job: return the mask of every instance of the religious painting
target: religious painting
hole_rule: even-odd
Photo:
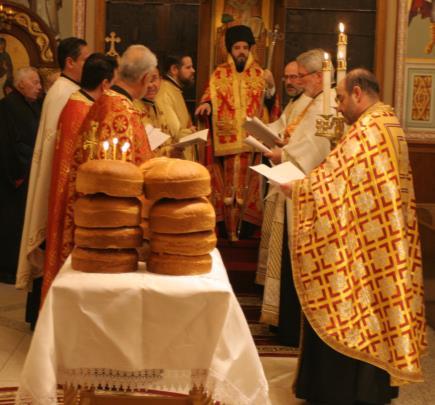
[[[266,59],[266,50],[267,34],[271,26],[271,19],[273,4],[268,0],[217,0],[215,7],[215,35],[216,41],[213,64],[216,66],[226,61],[227,55],[224,38],[226,29],[234,25],[246,25],[250,27],[256,40],[256,44],[251,50],[261,65],[265,65]]]
[[[406,105],[405,126],[408,128],[429,130],[427,129],[435,129],[435,68],[430,67],[425,64],[408,64],[406,68],[406,89],[407,93],[405,97]]]
[[[398,2],[398,16],[396,62],[396,89],[394,105],[397,113],[406,131],[408,139],[428,143],[435,142],[435,101],[434,97],[435,87],[435,2],[426,0],[410,0],[406,2]]]
[[[29,65],[29,55],[24,45],[14,36],[4,33],[0,33],[0,99],[6,95],[5,92],[13,83],[13,72],[17,69]]]

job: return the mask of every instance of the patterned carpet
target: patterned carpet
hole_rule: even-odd
[[[275,357],[296,357],[298,354],[298,350],[290,347],[281,345],[278,340],[277,335],[270,330],[268,325],[259,323],[262,300],[261,295],[253,293],[249,294],[247,293],[243,294],[239,293],[237,297],[247,320],[258,351],[260,356]]]

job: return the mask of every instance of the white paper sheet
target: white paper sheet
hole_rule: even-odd
[[[262,143],[252,136],[248,136],[248,137],[244,139],[244,142],[249,145],[253,147],[255,149],[264,153],[265,152],[271,152],[271,150],[264,145]]]
[[[251,169],[263,175],[272,182],[280,184],[284,184],[294,180],[305,178],[305,174],[291,162],[285,162],[271,168],[264,164],[260,164],[255,166],[250,166]]]
[[[190,145],[207,141],[208,133],[209,129],[203,129],[205,130],[198,131],[192,134],[190,134],[184,137],[180,138],[178,143],[173,144],[172,146],[177,147],[185,147]]]
[[[280,137],[265,125],[261,120],[256,117],[250,118],[252,117],[247,117],[245,122],[244,122],[243,126],[248,133],[264,143],[267,147],[271,148],[276,145],[275,141],[280,141]]]
[[[170,135],[164,133],[158,128],[153,127],[151,124],[147,124],[145,127],[148,138],[150,145],[151,150],[155,150],[157,148],[165,142],[170,138]]]

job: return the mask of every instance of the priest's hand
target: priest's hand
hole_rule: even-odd
[[[195,111],[195,115],[210,115],[211,111],[211,105],[207,102],[200,104]]]
[[[292,198],[293,185],[294,181],[291,181],[291,182],[283,184],[280,185],[281,189],[281,190],[286,197],[291,198]]]
[[[274,141],[276,146],[281,147],[282,147],[288,144],[289,138],[285,138],[287,139],[275,139]]]
[[[282,161],[282,150],[279,148],[273,148],[270,152],[266,152],[265,151],[264,156],[271,160],[273,164],[280,164]]]

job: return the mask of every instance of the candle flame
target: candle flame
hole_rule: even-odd
[[[109,148],[109,143],[108,141],[104,141],[103,143],[103,147],[104,151],[107,151]]]
[[[121,151],[124,153],[126,153],[130,147],[130,143],[129,142],[125,142],[121,148]]]
[[[341,21],[339,24],[339,31],[342,33],[344,33],[345,26],[344,25]]]
[[[119,141],[118,142],[118,138],[115,137],[115,139],[114,137],[112,141],[115,146],[117,145]]]
[[[343,59],[343,53],[344,52],[340,51],[338,53],[338,59]]]
[[[324,55],[324,60],[327,61],[329,60],[329,54],[325,52]]]

